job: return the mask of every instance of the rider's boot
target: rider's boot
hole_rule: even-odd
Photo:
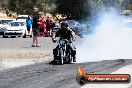
[[[72,54],[73,56],[73,62],[76,62],[76,50],[73,50]]]
[[[56,48],[54,49],[53,50],[54,62],[57,58],[57,49]]]
[[[73,62],[76,62],[76,58],[77,57],[73,56]]]

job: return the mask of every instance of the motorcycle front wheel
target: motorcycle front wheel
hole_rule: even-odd
[[[68,64],[72,63],[72,60],[71,53],[68,53],[68,57],[67,55],[68,59]]]
[[[61,47],[59,50],[59,61],[60,65],[63,65],[63,49]]]

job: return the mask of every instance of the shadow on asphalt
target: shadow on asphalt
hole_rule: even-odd
[[[58,62],[53,60],[48,63],[50,65],[62,65]],[[66,64],[76,64],[74,63],[63,63]]]

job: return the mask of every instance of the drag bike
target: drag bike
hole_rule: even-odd
[[[58,43],[57,52],[57,58],[59,62],[60,65],[61,63],[61,65],[65,63],[70,64],[72,62],[72,58],[74,57],[72,57],[70,48],[68,47],[69,43],[70,42],[66,39],[61,39],[57,42],[60,42]]]

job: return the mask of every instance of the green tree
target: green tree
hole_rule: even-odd
[[[89,16],[90,16],[90,6],[88,2],[88,0],[57,0],[56,2],[57,8],[56,6],[56,11],[55,12],[64,15],[62,16],[67,16],[67,18],[71,18],[79,20],[80,19],[85,19],[86,15]]]
[[[8,7],[10,11],[17,12],[17,14],[32,14],[33,12],[35,7],[39,8],[39,10],[44,12],[48,10],[46,10],[46,5],[50,3],[49,2],[47,3],[46,4],[47,0],[9,0]]]
[[[17,12],[17,14],[31,14],[33,11],[33,7],[35,4],[37,0],[9,0],[9,2],[8,7],[10,11]]]
[[[68,18],[79,19],[84,19],[91,16],[92,14],[92,16],[97,14],[97,13],[102,11],[107,10],[110,8],[116,8],[120,9],[121,3],[124,1],[122,0],[57,0],[56,3],[57,6],[56,11],[58,13],[68,17]]]

